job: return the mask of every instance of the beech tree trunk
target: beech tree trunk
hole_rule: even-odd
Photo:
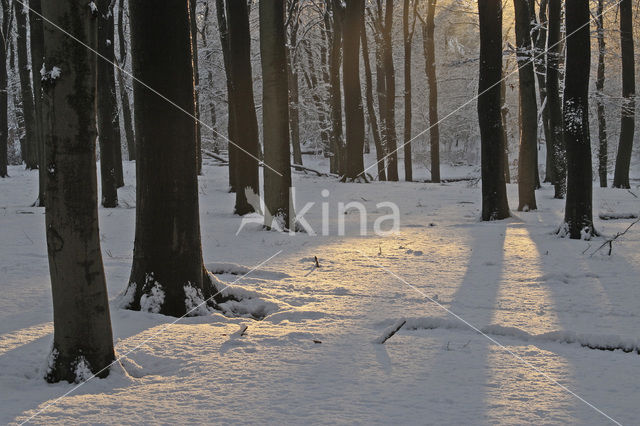
[[[547,146],[552,151],[551,168],[555,193],[554,197],[558,199],[564,198],[566,191],[566,150],[563,133],[562,103],[560,98],[559,77],[560,57],[562,53],[562,47],[560,42],[561,16],[562,7],[561,0],[549,0],[549,19],[548,36],[547,46],[548,44],[546,75],[547,101],[549,113],[549,123],[550,131]]]
[[[344,179],[354,181],[360,179],[366,181],[364,174],[364,162],[363,155],[365,132],[365,125],[360,80],[359,66],[361,30],[364,17],[364,0],[352,0],[347,3],[345,12],[343,49],[344,53],[343,66],[343,75],[345,106],[346,136],[346,166],[344,170]]]
[[[532,41],[530,35],[530,15],[526,0],[514,0],[516,39],[519,82],[519,105],[520,137],[518,171],[518,177],[519,211],[537,210],[535,193],[536,185],[537,151],[537,105],[535,87],[535,78],[534,65],[532,59]]]
[[[392,42],[393,12],[393,0],[386,0],[385,16],[384,23],[384,30],[382,34],[384,58],[383,62],[385,79],[385,86],[386,90],[385,97],[385,111],[386,115],[384,131],[385,137],[385,145],[388,157],[387,175],[388,181],[398,181],[398,167],[397,138],[395,120],[395,70],[393,61]]]
[[[124,0],[119,0],[118,9],[118,32],[120,56],[119,63],[117,69],[117,73],[119,89],[122,106],[122,116],[128,154],[128,159],[131,161],[135,160],[135,140],[129,95],[126,85],[126,80],[121,70],[126,66],[127,58],[127,44],[125,34],[124,5]]]
[[[291,187],[291,180],[288,103],[289,97],[287,69],[290,69],[287,59],[286,44],[286,33],[284,25],[284,1],[261,1],[259,5],[260,23],[260,49],[263,84],[263,118],[264,162],[270,167],[264,167],[265,226],[272,228],[275,220],[279,229],[295,229],[295,223],[290,223],[291,217],[289,192]]]
[[[633,36],[633,12],[631,0],[620,0],[620,33],[622,60],[622,91],[623,103],[621,113],[621,125],[618,149],[614,174],[613,188],[630,188],[629,177],[629,170],[633,145],[635,120],[635,66]]]
[[[296,58],[296,49],[298,42],[297,37],[299,25],[299,21],[298,17],[300,4],[298,0],[294,0],[290,2],[288,21],[289,25],[289,42],[287,46],[287,68],[289,97],[288,106],[289,110],[288,114],[289,118],[290,135],[292,147],[294,163],[302,165],[302,160],[300,134],[299,88],[298,75],[298,70]]]
[[[88,379],[88,371],[100,377],[106,377],[115,358],[106,285],[101,253],[98,224],[96,166],[95,161],[96,123],[95,119],[96,57],[91,51],[55,28],[47,25],[44,46],[46,69],[43,69],[44,107],[46,114],[44,132],[48,163],[46,170],[46,233],[53,302],[54,339],[45,379],[50,382],[66,381],[78,382]],[[43,10],[44,16],[54,22],[67,22],[65,29],[87,45],[97,49],[97,16],[87,4],[80,6],[74,2],[46,1]]]
[[[501,116],[502,126],[503,126],[501,135],[504,148],[504,161],[505,183],[511,183],[511,178],[509,158],[508,127],[507,119],[509,110],[506,101],[506,86],[504,74],[500,83],[501,103]]]
[[[22,101],[22,113],[24,121],[25,131],[25,141],[22,156],[27,169],[33,170],[38,168],[38,141],[35,117],[34,102],[32,88],[27,45],[27,19],[26,11],[22,4],[14,1],[14,10],[16,23],[17,53],[20,83],[20,90]]]
[[[429,91],[429,121],[430,143],[431,169],[431,181],[436,183],[440,182],[440,157],[438,105],[438,96],[437,79],[435,59],[435,41],[434,37],[435,23],[435,14],[436,0],[427,0],[427,16],[422,28],[425,59],[425,66]]]
[[[598,128],[599,145],[598,158],[598,170],[600,187],[607,188],[607,178],[608,146],[605,111],[603,98],[604,94],[605,72],[605,54],[606,48],[604,34],[603,0],[598,0],[596,19],[598,46],[598,62],[596,84],[596,97]]]
[[[567,188],[565,214],[566,230],[571,239],[580,239],[583,235],[587,237],[595,234],[592,217],[592,172],[588,101],[590,62],[590,17],[588,0],[565,0],[566,32],[573,35],[566,39],[566,55],[565,82],[563,104],[564,136],[567,154]]]
[[[415,22],[415,12],[413,18],[413,22],[410,29],[410,14],[411,0],[404,0],[403,11],[403,34],[404,56],[404,149],[405,180],[409,182],[413,180],[412,165],[411,135],[412,115],[412,99],[411,76],[411,49],[412,45],[413,29]],[[417,0],[413,1],[417,8]]]
[[[330,81],[329,90],[332,130],[330,136],[330,171],[340,175],[344,174],[343,141],[342,102],[340,74],[342,40],[344,12],[341,1],[337,0],[330,0],[330,6],[332,13],[330,37],[329,72]]]
[[[234,133],[235,139],[231,139],[236,145],[234,151],[236,166],[234,171],[235,175],[235,189],[236,197],[234,213],[238,215],[242,215],[256,211],[248,201],[244,191],[249,191],[259,196],[259,164],[257,159],[259,155],[259,141],[258,124],[255,110],[250,50],[249,11],[246,0],[228,0],[226,5],[229,42],[231,87],[231,94],[234,110],[233,117],[235,129]]]
[[[385,181],[386,179],[384,151],[382,144],[378,122],[375,110],[373,94],[373,87],[371,69],[366,31],[365,19],[362,20],[361,33],[362,53],[365,75],[365,80],[367,111],[376,150],[376,153],[378,180]]]
[[[213,282],[203,265],[200,232],[197,172],[196,126],[193,119],[140,84],[134,83],[135,124],[137,137],[136,174],[137,181],[136,202],[136,225],[133,264],[129,285],[123,296],[124,305],[130,309],[154,312],[172,316],[200,313],[200,309],[190,312],[195,306],[206,300],[213,303],[210,299],[215,293]],[[142,2],[133,1],[129,3],[131,29],[133,71],[135,77],[157,90],[185,111],[195,111],[195,93],[189,17],[189,2],[160,2],[151,7]]]
[[[34,96],[34,103],[36,127],[38,141],[39,173],[39,191],[37,199],[33,206],[45,207],[46,168],[47,162],[43,136],[42,95],[40,72],[43,66],[44,48],[44,30],[42,18],[39,16],[42,13],[41,0],[29,0],[30,13],[29,17],[30,29],[31,67]]]
[[[115,59],[114,50],[114,18],[112,0],[98,0],[97,6],[98,10],[98,53],[108,59],[111,63],[100,57],[97,64],[98,89],[97,94],[97,110],[98,132],[100,151],[102,206],[112,208],[118,205],[117,187],[118,188],[117,164],[119,159],[121,164],[121,159],[117,152],[120,148],[120,132],[117,99],[115,91],[115,72],[112,63]]]
[[[199,102],[200,85],[199,66],[198,51],[197,34],[198,36],[196,17],[196,10],[197,0],[189,0],[189,12],[190,34],[192,43],[193,55],[193,76],[196,90],[194,114],[195,118],[196,132],[195,139],[196,137],[197,169],[199,174],[201,173],[202,165],[201,120],[200,122],[200,100]]]
[[[11,9],[8,0],[2,0],[2,21],[0,49],[0,178],[8,177],[8,145],[9,141],[8,136],[8,94],[7,87],[8,83],[7,68],[7,49],[10,45],[6,41],[9,37]]]
[[[482,220],[486,221],[503,219],[510,216],[506,190],[504,171],[504,148],[502,140],[502,121],[500,103],[500,82],[502,75],[502,8],[501,3],[495,0],[478,0],[480,31],[480,56],[478,97],[477,106],[481,138],[482,211]]]

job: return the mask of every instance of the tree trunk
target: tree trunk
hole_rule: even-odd
[[[607,179],[608,145],[604,101],[605,65],[605,48],[604,29],[603,4],[604,0],[598,0],[597,11],[597,17],[595,20],[597,28],[598,50],[598,63],[596,85],[596,96],[598,129],[599,145],[598,158],[598,170],[600,187],[607,188]]]
[[[618,188],[630,188],[629,175],[630,164],[633,145],[635,117],[635,69],[633,35],[633,13],[631,0],[621,0],[620,5],[620,31],[622,66],[622,91],[623,103],[621,113],[621,126],[618,149],[615,166],[613,187]]]
[[[520,137],[518,171],[518,177],[519,211],[537,210],[535,193],[536,185],[537,151],[537,108],[535,86],[535,75],[531,52],[533,47],[530,35],[530,18],[527,0],[514,0],[518,72],[519,76],[519,101]]]
[[[332,130],[330,137],[330,148],[331,152],[330,165],[330,171],[340,175],[344,174],[343,147],[342,102],[341,98],[340,77],[341,52],[342,39],[344,11],[340,0],[330,0],[333,18],[331,28],[329,66],[330,85],[329,86]]]
[[[343,62],[343,77],[345,104],[346,138],[346,166],[344,170],[344,178],[353,181],[360,179],[366,181],[364,174],[364,163],[363,154],[365,131],[365,125],[360,80],[359,71],[360,33],[364,16],[364,0],[352,0],[346,4],[343,40],[344,57]]]
[[[118,205],[117,189],[118,185],[116,168],[118,159],[117,151],[120,150],[120,132],[117,101],[115,90],[115,75],[112,63],[115,59],[114,50],[114,20],[112,0],[98,0],[98,53],[108,60],[99,57],[97,65],[97,110],[98,132],[100,151],[102,205],[107,208],[112,208]]]
[[[429,89],[429,123],[430,141],[431,163],[431,181],[436,183],[440,182],[440,157],[438,105],[438,96],[437,79],[435,59],[435,41],[434,37],[435,23],[434,24],[435,14],[436,0],[428,0],[427,7],[427,16],[422,28],[425,59],[425,66]]]
[[[0,51],[0,178],[8,177],[8,145],[9,141],[8,134],[8,84],[7,65],[7,49],[9,45],[8,40],[10,28],[9,26],[11,14],[9,0],[2,0],[2,21]]]
[[[53,27],[47,26],[44,47],[46,58],[42,85],[45,91],[43,107],[46,112],[44,131],[48,163],[46,170],[46,233],[53,302],[54,340],[46,374],[47,382],[81,382],[95,374],[99,377],[106,377],[115,358],[106,283],[102,261],[98,223],[95,151],[96,128],[95,113],[96,73],[96,56],[85,47]],[[43,15],[54,22],[67,22],[65,29],[83,42],[95,49],[97,40],[97,17],[87,5],[80,7],[73,2],[55,2],[45,1]]]
[[[361,34],[362,52],[365,74],[367,111],[376,150],[376,161],[378,176],[378,180],[382,181],[386,180],[384,157],[384,149],[382,144],[378,122],[375,110],[373,94],[373,87],[368,46],[366,31],[365,20],[362,19]]]
[[[501,103],[501,121],[503,126],[501,135],[502,137],[502,142],[504,149],[504,161],[505,183],[511,183],[511,179],[509,157],[509,149],[507,125],[508,125],[507,120],[509,110],[506,101],[506,86],[504,72],[500,83]]]
[[[259,134],[254,101],[250,51],[249,10],[246,0],[228,0],[226,6],[229,32],[231,91],[231,97],[233,97],[235,136],[232,140],[236,145],[234,150],[236,155],[235,184],[236,199],[234,213],[242,215],[256,211],[247,200],[245,192],[250,191],[254,194],[259,195],[259,165],[258,161],[259,151]]]
[[[500,82],[502,75],[502,10],[501,3],[494,0],[478,0],[480,31],[480,57],[478,97],[477,106],[481,138],[482,209],[482,220],[486,221],[503,219],[510,216],[504,174],[504,147],[502,141],[502,120],[500,108]]]
[[[303,41],[307,55],[308,65],[308,72],[304,73],[309,89],[312,93],[313,102],[317,110],[320,130],[320,135],[324,153],[328,150],[329,142],[329,137],[328,133],[329,125],[325,108],[326,104],[318,92],[318,78],[317,78],[309,40]]]
[[[549,114],[550,133],[547,145],[552,153],[552,170],[553,182],[555,189],[555,193],[554,197],[558,199],[564,198],[566,191],[566,150],[563,133],[563,129],[562,106],[560,97],[559,80],[559,73],[561,50],[560,40],[561,16],[561,0],[549,0],[549,18],[547,64],[546,73],[547,98]]]
[[[196,10],[197,0],[189,0],[189,15],[190,33],[192,45],[193,63],[193,76],[196,90],[194,111],[196,131],[196,149],[197,159],[196,157],[198,174],[201,174],[202,164],[201,122],[200,119],[200,103],[199,99],[200,87],[198,48],[197,37],[198,33],[197,29]]]
[[[398,165],[397,142],[395,119],[395,72],[393,60],[392,43],[393,11],[393,0],[386,0],[384,31],[383,30],[384,62],[385,86],[386,90],[385,97],[385,108],[386,112],[385,129],[385,146],[388,154],[388,171],[387,176],[389,181],[398,181]]]
[[[299,25],[298,12],[299,14],[299,0],[293,0],[292,5],[289,9],[290,16],[288,16],[288,20],[290,27],[290,39],[288,44],[286,53],[289,97],[288,106],[289,110],[288,115],[289,119],[290,135],[292,147],[294,163],[302,165],[302,160],[300,134],[299,93],[298,71],[296,57],[297,37]]]
[[[31,80],[28,55],[27,41],[27,17],[25,8],[18,2],[14,0],[14,11],[16,19],[17,35],[17,55],[19,72],[22,103],[22,111],[25,128],[25,141],[22,156],[27,169],[33,170],[38,168],[38,142]]]
[[[411,2],[410,0],[404,0],[403,11],[403,34],[404,56],[404,145],[404,156],[405,180],[409,182],[413,180],[412,165],[411,143],[412,107],[411,74],[411,50],[413,31],[410,27],[409,17]]]
[[[566,26],[566,33],[573,35],[566,40],[566,55],[565,82],[563,104],[564,136],[567,154],[567,189],[565,213],[566,228],[571,239],[580,239],[583,235],[595,235],[592,217],[592,175],[591,152],[589,129],[588,91],[589,87],[590,55],[589,2],[585,0],[566,0],[565,6]]]
[[[288,68],[286,46],[286,34],[284,26],[284,1],[261,1],[259,5],[260,23],[260,48],[263,83],[263,118],[264,162],[270,166],[264,168],[265,225],[271,229],[276,221],[278,229],[295,229],[295,223],[291,223],[289,193],[291,186],[291,181],[288,104],[289,95],[288,86]]]
[[[192,308],[215,295],[215,288],[203,265],[200,234],[195,127],[194,119],[162,99],[142,85],[134,84],[135,126],[138,139],[136,169],[137,186],[136,197],[136,228],[133,264],[129,286],[123,298],[129,309],[149,311],[178,317],[203,311],[190,312]],[[187,112],[195,109],[195,96],[188,2],[160,2],[151,8],[143,2],[129,2],[133,68],[135,77],[157,90]]]
[[[127,56],[127,49],[125,33],[124,8],[124,0],[119,0],[118,9],[118,32],[120,55],[119,65],[117,68],[117,73],[119,89],[122,106],[122,115],[129,161],[135,160],[135,140],[129,95],[126,85],[126,80],[121,69],[126,66]]]
[[[530,32],[533,45],[533,57],[534,73],[537,79],[539,96],[541,105],[540,116],[541,114],[542,127],[546,142],[549,137],[549,119],[547,103],[547,96],[545,76],[546,76],[546,50],[545,46],[547,37],[546,33],[548,24],[547,14],[548,4],[548,0],[540,0],[539,13],[539,20],[536,22],[535,4],[535,0],[526,0],[528,4],[528,8],[530,17]],[[538,164],[538,144],[536,139],[535,162],[535,188],[540,189],[541,187]]]
[[[41,0],[29,0],[30,13],[29,17],[30,29],[31,65],[32,77],[34,96],[34,105],[38,148],[39,168],[39,191],[37,199],[33,206],[45,207],[45,202],[46,173],[47,163],[43,135],[42,97],[41,80],[40,72],[43,66],[44,46],[44,30],[42,18],[40,16],[42,12]]]

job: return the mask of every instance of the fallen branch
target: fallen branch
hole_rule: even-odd
[[[291,164],[291,168],[297,171],[307,172],[311,172],[316,174],[317,176],[326,177],[337,177],[339,176],[335,174],[322,172],[302,165],[296,164]]]
[[[374,340],[374,343],[383,344],[390,338],[398,332],[406,323],[406,319],[401,319],[393,325],[385,330],[381,336]]]
[[[598,217],[602,220],[608,220],[629,219],[634,219],[638,218],[638,215],[634,213],[600,213]]]
[[[600,250],[607,245],[609,246],[608,255],[610,256],[612,252],[612,244],[615,240],[624,235],[636,224],[640,221],[640,217],[633,222],[622,232],[617,233],[616,235],[611,238],[607,240],[594,251],[590,256],[592,256]]]
[[[229,163],[228,159],[225,158],[217,154],[207,150],[202,150],[202,153],[209,157],[210,157],[221,162],[225,164],[227,164]]]

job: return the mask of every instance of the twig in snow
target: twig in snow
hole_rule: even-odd
[[[400,330],[406,323],[406,319],[401,319],[393,325],[385,330],[381,336],[374,340],[374,343],[383,344],[390,338]]]
[[[633,222],[622,232],[617,233],[616,235],[611,238],[607,240],[594,251],[591,255],[592,256],[600,250],[607,245],[609,245],[608,255],[610,256],[612,252],[612,244],[615,240],[624,235],[636,224],[640,221],[640,217]]]

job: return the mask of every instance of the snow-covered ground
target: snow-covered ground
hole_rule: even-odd
[[[52,312],[44,229],[44,209],[29,207],[36,195],[37,173],[11,167],[11,178],[0,181],[0,422],[58,424],[81,423],[354,423],[439,424],[504,423],[606,423],[613,419],[624,424],[638,424],[640,416],[640,355],[636,352],[596,350],[582,346],[619,346],[634,350],[640,343],[640,224],[614,243],[611,257],[605,249],[591,255],[604,240],[572,241],[551,234],[562,220],[564,201],[552,199],[553,190],[547,186],[537,192],[539,211],[514,214],[513,219],[492,223],[479,223],[480,191],[477,182],[341,184],[330,178],[295,173],[297,206],[316,201],[304,218],[321,235],[322,202],[328,203],[330,236],[290,235],[260,230],[250,223],[236,236],[241,219],[232,215],[233,196],[226,192],[227,169],[213,164],[205,166],[200,182],[201,222],[205,262],[220,279],[261,295],[249,308],[267,315],[262,321],[219,314],[175,320],[161,315],[121,310],[111,304],[116,349],[127,372],[116,368],[106,380],[93,379],[77,388],[69,383],[45,384],[41,375],[52,336]],[[134,165],[127,162],[120,209],[100,209],[101,241],[111,300],[124,288],[130,272],[134,231]],[[598,231],[609,236],[624,230],[633,220],[597,220],[598,213],[640,213],[640,200],[624,190],[594,188],[594,214]],[[391,201],[400,207],[400,230],[396,235],[378,236],[372,234],[374,220],[390,212],[376,203]],[[350,210],[346,215],[346,236],[338,236],[338,202],[362,202],[368,213],[368,236],[359,236],[359,215]],[[383,345],[373,342],[403,317],[408,322]],[[444,168],[443,177],[473,176],[477,169]],[[510,206],[517,206],[517,185],[509,185]],[[278,255],[242,279],[243,274],[280,251]],[[325,159],[304,159],[316,167],[326,167]],[[313,267],[316,255],[321,268]],[[429,177],[420,169],[418,178]]]

